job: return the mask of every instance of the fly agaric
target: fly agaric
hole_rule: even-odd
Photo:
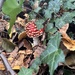
[[[38,37],[42,35],[44,31],[44,28],[42,28],[38,30],[37,26],[36,25],[33,21],[29,21],[31,22],[28,22],[25,26],[26,33],[28,37],[33,38],[33,44],[34,46],[39,44],[39,42],[40,42]]]

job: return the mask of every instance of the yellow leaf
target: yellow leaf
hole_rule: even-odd
[[[62,38],[62,43],[63,41],[64,46],[67,46],[65,47],[71,51],[75,51],[75,40],[73,40],[69,38]]]
[[[21,32],[23,33],[20,33],[18,37],[19,41],[26,37],[27,36],[25,31]]]
[[[11,69],[18,70],[22,67],[18,66],[15,66]]]

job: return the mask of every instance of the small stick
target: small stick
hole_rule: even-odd
[[[2,53],[3,52],[0,52],[0,56],[6,69],[9,73],[10,72],[11,75],[15,75],[17,74],[13,71],[6,58]]]

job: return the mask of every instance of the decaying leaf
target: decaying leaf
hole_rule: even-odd
[[[33,6],[34,9],[38,8],[39,4],[39,1],[35,1],[35,2]]]
[[[40,57],[40,56],[45,49],[47,47],[43,45],[40,46],[36,46],[35,49],[35,50],[33,54],[34,54],[34,58]]]
[[[73,69],[75,69],[75,51],[71,52],[69,52],[65,59],[65,65],[70,68]]]
[[[28,49],[32,49],[32,47],[31,43],[27,40],[25,39],[27,36],[25,31],[24,31],[20,33],[18,37],[19,41],[22,41],[24,43],[24,47],[26,47]]]
[[[11,29],[10,38],[12,35],[12,33],[16,33],[16,30],[14,24]]]
[[[18,53],[18,49],[19,51],[18,47],[14,47],[16,48],[10,53],[10,55],[8,59],[10,62],[11,63],[14,61]]]
[[[60,29],[59,30],[59,31],[62,35],[62,41],[65,47],[70,50],[73,51],[75,50],[75,40],[73,40],[68,36],[66,32],[69,26],[68,22],[67,24],[66,24]]]
[[[24,40],[24,47],[26,47],[29,51],[29,49],[32,50],[32,46],[30,42],[25,39]]]
[[[3,31],[6,26],[7,26],[8,22],[4,20],[0,19],[0,31]]]
[[[23,16],[26,18],[23,18],[17,17],[16,23],[17,23],[22,26],[24,27],[26,23],[28,18],[29,18],[29,15],[25,13]]]
[[[27,36],[25,31],[21,32],[23,33],[20,33],[18,37],[19,41],[26,37]]]
[[[64,37],[68,37],[66,31],[67,33],[67,30],[69,26],[68,22],[67,24],[65,24],[61,29],[60,27],[59,31],[62,35]]]
[[[25,26],[25,19],[23,19],[19,17],[18,17],[16,21],[16,23],[21,24],[19,25]]]
[[[3,38],[2,41],[2,47],[3,47],[5,51],[10,52],[12,52],[15,48],[15,44],[11,42],[7,39],[5,38]]]
[[[25,55],[32,54],[34,52],[31,50],[25,50]]]
[[[0,70],[5,70],[5,68],[2,62],[0,65]]]
[[[66,48],[72,51],[74,51],[75,49],[75,40],[70,39],[66,38],[62,38],[62,43],[63,41],[64,46],[66,46]]]

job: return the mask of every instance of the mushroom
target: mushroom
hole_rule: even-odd
[[[39,44],[40,43],[39,36],[41,36],[43,34],[44,30],[44,28],[42,28],[38,30],[38,29],[34,21],[29,21],[31,22],[28,22],[25,26],[26,33],[28,37],[33,38],[33,46],[35,46]]]

